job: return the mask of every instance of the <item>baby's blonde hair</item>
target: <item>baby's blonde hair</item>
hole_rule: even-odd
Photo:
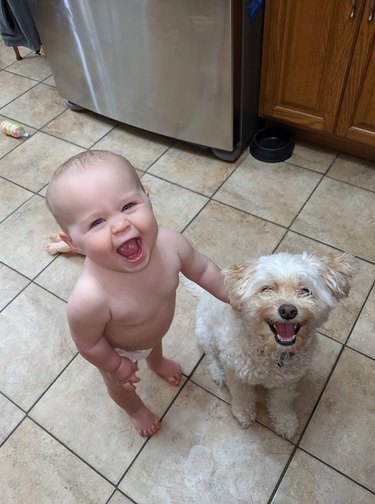
[[[114,160],[118,161],[133,174],[143,192],[148,193],[143,186],[135,169],[131,163],[124,157],[118,154],[104,150],[88,150],[72,157],[59,166],[54,173],[48,185],[46,196],[46,200],[47,206],[59,225],[64,229],[62,218],[57,207],[54,203],[54,190],[56,185],[61,178],[83,172],[102,162]]]

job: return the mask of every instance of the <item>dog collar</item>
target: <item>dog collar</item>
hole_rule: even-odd
[[[287,361],[295,355],[295,353],[293,352],[286,352],[279,354],[276,360],[277,365],[280,367],[282,367],[283,366],[285,361]]]

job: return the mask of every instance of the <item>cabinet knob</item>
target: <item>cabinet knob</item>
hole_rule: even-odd
[[[354,19],[355,15],[356,0],[351,0],[351,12],[349,17],[350,19]]]

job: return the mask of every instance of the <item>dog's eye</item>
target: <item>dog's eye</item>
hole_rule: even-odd
[[[270,292],[273,291],[272,287],[270,286],[264,286],[262,287],[260,292],[262,293],[266,292]]]
[[[302,287],[299,292],[301,296],[306,296],[304,297],[311,296],[312,296],[312,291],[309,289],[305,287]]]

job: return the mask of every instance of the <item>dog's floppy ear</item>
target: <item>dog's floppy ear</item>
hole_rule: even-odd
[[[349,254],[346,253],[339,255],[330,254],[325,257],[320,258],[321,264],[322,275],[327,285],[335,297],[338,300],[347,296],[350,290],[352,280],[358,269],[358,264],[355,258]]]
[[[249,261],[245,263],[236,264],[228,268],[223,271],[224,275],[224,281],[228,291],[229,300],[232,307],[238,311],[241,311],[241,301],[244,294],[250,278],[254,272],[256,268],[256,262]]]

